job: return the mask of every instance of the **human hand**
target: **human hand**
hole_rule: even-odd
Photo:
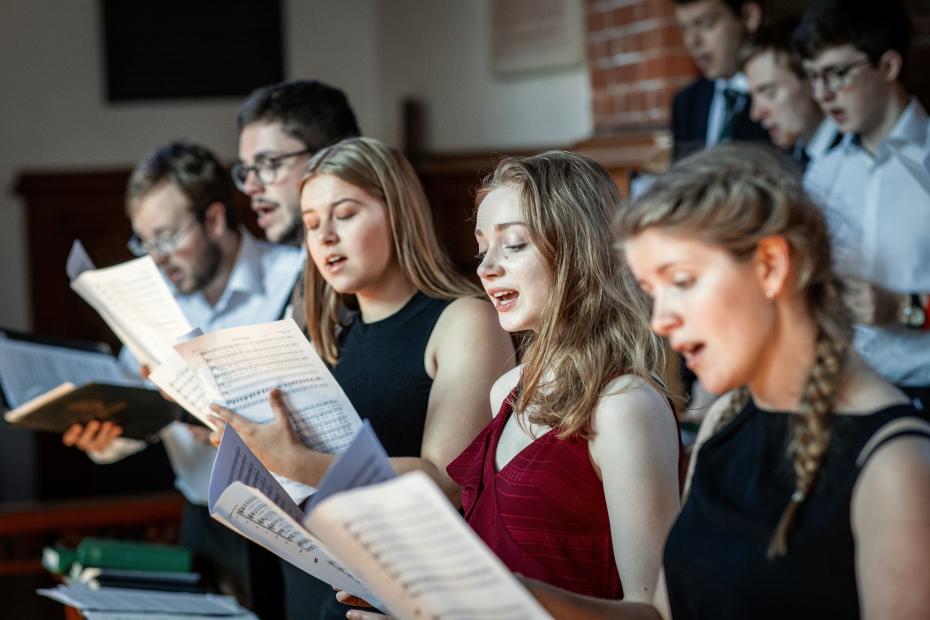
[[[372,608],[371,604],[363,599],[354,596],[344,591],[336,589],[336,597],[339,602],[345,605],[356,607]],[[392,617],[373,611],[367,611],[359,609],[353,609],[346,612],[346,617],[351,620],[371,620],[381,618],[390,618]]]
[[[100,452],[109,447],[113,441],[123,433],[122,427],[110,421],[101,422],[97,420],[92,420],[84,426],[80,424],[74,424],[62,435],[63,445],[76,447],[84,452]]]
[[[269,392],[269,400],[273,414],[272,420],[265,423],[254,422],[218,404],[209,405],[218,427],[227,424],[233,428],[243,441],[261,462],[272,471],[285,476],[294,468],[302,447],[292,427],[290,415],[282,394],[277,388]],[[211,440],[217,446],[225,428],[219,428],[211,436]]]
[[[142,379],[147,381],[151,375],[152,369],[146,364],[141,364],[140,369],[140,375]],[[166,401],[174,403],[175,402],[173,398],[165,392],[159,388],[159,393]]]

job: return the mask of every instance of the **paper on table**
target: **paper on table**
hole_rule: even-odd
[[[39,589],[36,593],[81,610],[90,610],[124,612],[147,612],[193,614],[224,616],[240,614],[243,610],[232,597],[208,594],[175,593],[117,588],[108,588],[92,589],[82,583],[68,586],[59,585],[51,589]]]
[[[246,537],[319,579],[367,600],[377,601],[371,592],[339,563],[332,556],[324,544],[299,524],[304,515],[285,490],[253,455],[231,427],[227,427],[212,471],[209,492],[209,507],[211,516]]]
[[[171,346],[178,337],[190,331],[191,327],[173,297],[152,258],[147,256],[107,268],[82,271],[71,283],[71,287],[95,309],[139,361],[153,366],[166,359],[171,352]]]
[[[344,559],[349,569],[360,576],[393,615],[398,617],[485,618],[523,620],[551,618],[468,526],[426,474],[416,471],[387,482],[340,493],[321,502],[305,521],[311,529],[325,539],[337,558]]]
[[[293,320],[286,320],[215,331],[179,344],[175,348],[206,385],[208,398],[213,398],[241,415],[258,422],[270,421],[274,417],[267,397],[272,388],[280,389],[290,410],[295,431],[303,445],[324,453],[338,454],[347,447],[361,426],[361,420],[343,391]]]
[[[28,341],[0,338],[0,381],[8,406],[14,408],[66,382],[81,385],[88,383],[102,383],[143,387],[144,383],[126,372],[113,356],[101,353],[48,345]]]

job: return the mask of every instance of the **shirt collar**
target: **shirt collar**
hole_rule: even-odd
[[[738,72],[729,78],[719,78],[714,81],[715,88],[715,92],[720,93],[727,89],[731,89],[744,94],[747,94],[749,90],[748,85],[748,81],[745,75],[741,72]]]
[[[810,159],[815,159],[822,156],[830,149],[837,137],[838,129],[835,123],[829,118],[824,118],[809,141],[802,146]]]
[[[908,105],[899,117],[888,136],[878,145],[875,155],[875,160],[882,160],[889,154],[892,149],[896,150],[909,145],[923,145],[927,139],[927,130],[928,118],[927,113],[915,97],[911,97]],[[854,148],[862,148],[860,134],[847,134],[844,138],[842,144],[845,149]]]
[[[240,242],[236,260],[225,289],[216,306],[221,306],[229,296],[238,291],[248,294],[264,294],[264,289],[262,268],[255,238],[245,228],[239,227]]]

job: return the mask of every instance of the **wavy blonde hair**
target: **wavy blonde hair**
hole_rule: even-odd
[[[622,373],[638,375],[671,397],[678,387],[677,361],[664,342],[649,330],[649,305],[623,262],[613,252],[609,225],[621,200],[616,185],[602,166],[580,155],[552,150],[535,156],[505,158],[477,192],[477,205],[495,188],[506,185],[516,188],[529,237],[553,271],[553,285],[537,332],[527,334],[523,342],[523,366],[516,408],[527,413],[530,421],[560,429],[560,437],[576,436],[587,440],[593,435],[592,422],[595,409],[608,383]]]
[[[842,284],[832,269],[830,243],[822,214],[805,193],[795,165],[770,149],[757,146],[730,144],[699,153],[680,161],[619,216],[615,226],[619,243],[653,227],[696,237],[703,242],[723,248],[739,260],[750,260],[763,237],[780,236],[788,242],[796,290],[817,327],[815,358],[802,394],[800,415],[792,416],[790,439],[786,451],[793,464],[797,486],[770,541],[768,556],[772,558],[787,553],[787,537],[797,510],[810,493],[829,445],[831,413],[847,358],[852,334],[852,318],[842,299]],[[744,385],[735,391],[715,430],[722,428],[746,405],[750,394]]]
[[[319,175],[332,175],[364,191],[381,202],[386,211],[393,254],[405,279],[418,291],[432,298],[447,299],[481,295],[480,289],[455,270],[451,261],[441,248],[436,236],[428,203],[419,179],[407,159],[396,149],[371,138],[350,138],[323,149],[310,160],[300,186],[301,194],[307,182]],[[305,299],[309,335],[321,357],[332,366],[339,360],[337,329],[347,309],[358,307],[354,295],[338,293],[310,262],[305,273]]]

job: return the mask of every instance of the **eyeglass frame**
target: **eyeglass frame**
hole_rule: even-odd
[[[177,249],[190,235],[196,225],[203,223],[197,217],[193,217],[176,231],[168,237],[149,241],[144,240],[140,235],[134,233],[127,242],[126,246],[133,255],[139,258],[156,253],[162,256],[168,256],[174,253]]]
[[[252,165],[247,165],[240,161],[234,164],[230,170],[230,174],[234,183],[239,190],[245,191],[246,182],[250,172],[254,172],[258,181],[264,185],[274,185],[277,181],[281,162],[287,159],[311,153],[313,149],[305,148],[301,150],[273,156],[262,156]]]
[[[837,66],[830,66],[820,71],[815,72],[804,69],[803,72],[804,77],[812,89],[818,81],[823,87],[826,92],[833,94],[838,92],[849,85],[853,70],[859,67],[872,64],[872,60],[866,57],[852,62]]]

